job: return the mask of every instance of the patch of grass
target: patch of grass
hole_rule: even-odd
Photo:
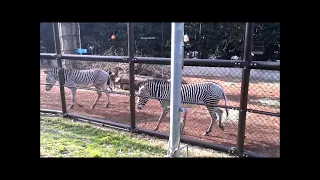
[[[110,128],[98,127],[84,123],[75,122],[59,117],[53,117],[41,116],[40,121],[41,124],[40,129],[40,156],[43,157],[164,157],[167,152],[167,140],[162,140],[143,135],[133,134],[128,132],[111,129]],[[211,150],[207,150],[203,148],[196,148],[189,145],[189,156],[216,157],[229,157],[229,155]],[[181,151],[182,155],[186,153]]]
[[[123,157],[127,156],[140,157],[163,157],[166,153],[166,149],[157,145],[150,145],[147,141],[136,138],[128,137],[123,134],[112,132],[114,131],[103,130],[81,123],[77,123],[58,117],[42,117],[40,123],[41,121],[40,136],[41,134],[40,145],[41,156],[60,157]]]

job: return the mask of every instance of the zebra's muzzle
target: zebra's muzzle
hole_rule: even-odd
[[[45,88],[46,91],[48,91],[52,89],[52,85],[47,85]]]
[[[137,109],[138,107],[138,110],[142,110],[142,105],[138,105]]]

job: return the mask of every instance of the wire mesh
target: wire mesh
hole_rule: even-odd
[[[127,27],[126,23],[111,23],[97,22],[95,23],[80,23],[81,36],[81,40],[82,48],[87,49],[87,54],[92,55],[117,56],[126,56],[128,53],[127,31]]]
[[[280,117],[273,116],[248,112],[246,119],[246,130],[245,149],[247,149],[267,156],[274,157],[280,157]],[[280,116],[280,71],[261,70],[257,70],[253,69],[250,74],[249,94],[248,101],[248,108],[265,112],[269,112],[277,114]]]
[[[212,132],[205,136],[203,134],[209,126],[211,118],[205,106],[192,104],[182,104],[188,111],[184,132],[186,137],[212,143],[230,146],[236,146],[237,135],[240,95],[242,68],[205,67],[193,66],[183,66],[183,83],[216,82],[224,88],[228,101],[228,105],[237,109],[229,109],[229,116],[226,121],[225,108],[219,108],[224,111],[223,118],[225,125],[224,132],[219,128],[217,121],[213,126]],[[106,96],[104,92],[95,109],[90,108],[98,95],[94,90],[77,89],[77,100],[85,108],[66,109],[69,112],[84,116],[99,118],[130,125],[129,92],[129,72],[128,64],[122,63],[79,61],[72,61],[73,69],[91,69],[96,68],[112,72],[116,87],[110,95],[110,106],[106,109]],[[243,23],[185,23],[185,33],[190,37],[190,42],[185,43],[185,58],[228,59],[236,58],[241,59],[243,47],[243,35],[244,28]],[[81,48],[87,49],[87,54],[106,56],[128,56],[127,23],[110,23],[96,22],[94,23],[80,23],[81,37]],[[245,150],[249,150],[272,157],[279,156],[280,132],[280,117],[247,112]],[[248,104],[248,109],[280,114],[280,71],[257,70],[251,69]],[[135,57],[171,57],[171,23],[134,23]],[[56,65],[56,60],[40,59],[40,108],[57,110],[61,110],[61,99],[58,81],[50,91],[45,91],[45,76],[43,70]],[[162,108],[158,100],[150,99],[142,111],[136,111],[136,127],[148,129],[153,129],[156,125],[157,121],[161,114]],[[170,65],[135,64],[135,83],[134,88],[138,91],[138,83],[148,78],[157,78],[170,79]],[[52,28],[52,23],[40,23],[40,53],[54,53],[55,49]],[[263,55],[255,54],[253,60],[269,59],[273,61],[280,57],[280,43],[265,43],[260,51],[267,51]],[[279,25],[270,23],[255,25],[254,42],[260,42],[265,38],[265,34]],[[169,132],[169,113],[162,122],[158,130],[162,132]],[[71,106],[72,98],[69,88],[65,88],[67,108]],[[276,41],[280,34],[276,31],[272,41]],[[272,52],[278,52],[276,57],[271,56]],[[222,99],[218,105],[225,105]],[[232,31],[232,37],[227,34]]]
[[[262,70],[252,69],[250,72],[249,99],[248,97],[248,108],[263,111],[271,112],[276,113],[280,113],[280,71]]]
[[[185,34],[189,36],[189,41],[184,44],[185,58],[212,59],[242,59],[242,55],[244,38],[244,23],[215,23],[189,22],[185,24]],[[127,55],[127,31],[126,23],[110,23],[100,22],[84,23],[80,22],[81,48],[89,49],[87,54],[98,55],[109,55],[118,56]],[[170,57],[171,53],[171,22],[151,22],[149,23],[134,23],[135,57]],[[269,60],[274,61],[280,59],[280,27],[279,23],[255,23],[253,51],[255,53],[252,60]],[[55,49],[52,28],[52,23],[40,23],[40,52],[53,53]]]
[[[170,48],[171,32],[171,23],[157,23],[151,22],[153,23],[135,23],[134,25],[135,49],[135,56],[138,57],[170,57],[171,53],[170,54],[171,46]]]
[[[129,92],[120,88],[118,84],[114,84],[112,92],[108,87],[108,94],[104,93],[102,90],[97,92],[102,92],[102,96],[97,102],[96,106],[92,109],[91,109],[94,103],[98,96],[96,89],[93,87],[87,89],[78,88],[76,95],[76,99],[78,103],[85,107],[77,107],[73,109],[67,109],[67,113],[72,113],[78,115],[90,117],[97,118],[124,124],[130,124],[129,94]],[[77,61],[76,69],[83,70],[96,69],[100,69],[105,71],[109,73],[110,72],[112,80],[114,81],[115,67],[121,67],[125,68],[128,64],[121,63],[107,62],[97,62],[81,61]],[[71,91],[66,87],[66,103],[68,108],[72,104],[72,100]],[[107,94],[109,95],[109,100],[110,104],[106,108],[107,100]]]
[[[270,157],[280,157],[280,117],[269,116],[267,115],[258,114],[247,112],[246,123],[245,142],[244,146],[245,150],[247,150],[261,154]]]
[[[50,69],[50,66],[40,66],[40,107],[41,109],[60,110],[60,111],[62,110],[61,105],[61,99],[60,92],[59,83],[58,80],[54,86],[53,86],[51,90],[47,91],[45,89],[46,85],[46,75],[44,72],[45,70]],[[52,63],[54,63],[57,61],[55,60],[51,60]]]
[[[223,145],[232,146],[236,145],[237,130],[238,110],[229,109],[229,116],[227,121],[226,116],[225,109],[220,107],[224,112],[223,117],[225,128],[223,132],[218,126],[218,121],[215,122],[211,133],[206,136],[203,135],[208,128],[211,121],[211,117],[205,105],[188,104],[186,103],[181,106],[188,109],[188,113],[184,131],[184,136],[195,139]],[[183,70],[183,83],[189,83],[214,82],[220,84],[224,89],[227,96],[227,106],[238,107],[240,98],[241,76],[241,69],[229,68],[207,67],[185,66]],[[137,126],[143,128],[150,129],[154,129],[162,112],[162,107],[158,100],[150,99],[144,107],[142,111],[137,111],[136,116]],[[154,72],[152,76],[147,76],[147,78],[153,78],[151,77],[170,79],[170,66],[158,65],[145,65],[144,68]],[[162,121],[158,130],[161,132],[169,132],[169,114]],[[218,105],[225,106],[224,100],[221,100]],[[146,72],[140,72],[146,75]]]
[[[53,23],[40,23],[40,53],[55,53],[55,46],[53,32]]]

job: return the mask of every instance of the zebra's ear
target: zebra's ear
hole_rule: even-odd
[[[139,89],[140,87],[143,83],[143,81],[139,82],[136,84],[136,89]]]
[[[136,88],[138,91],[140,87],[146,83],[146,80],[142,81],[141,81],[136,84]]]

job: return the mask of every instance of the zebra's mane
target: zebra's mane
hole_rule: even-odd
[[[172,83],[166,79],[159,79],[153,78],[155,79],[150,79],[146,81],[149,82],[155,82],[167,84],[168,84]]]
[[[152,79],[148,79],[143,81],[138,84],[138,88],[139,88],[143,85],[147,84],[148,83],[153,83],[165,85],[170,85],[171,83],[171,81],[166,80],[168,79],[150,78]],[[222,89],[223,89],[221,85],[219,83],[211,81],[207,81],[205,82],[200,82],[203,83],[211,83],[215,84],[221,88]],[[181,86],[190,85],[189,83],[187,84],[181,84],[183,85]],[[199,84],[197,83],[190,83],[193,84]]]
[[[137,86],[138,86],[139,89],[142,85],[144,85],[148,83],[160,83],[164,84],[162,83],[166,84],[170,84],[170,82],[168,80],[164,79],[154,78],[150,78],[152,79],[149,79],[139,82]]]
[[[45,70],[45,72],[58,72],[59,68],[58,67],[55,67]],[[63,68],[61,69],[65,72],[70,72],[78,70],[76,69],[67,69]]]

